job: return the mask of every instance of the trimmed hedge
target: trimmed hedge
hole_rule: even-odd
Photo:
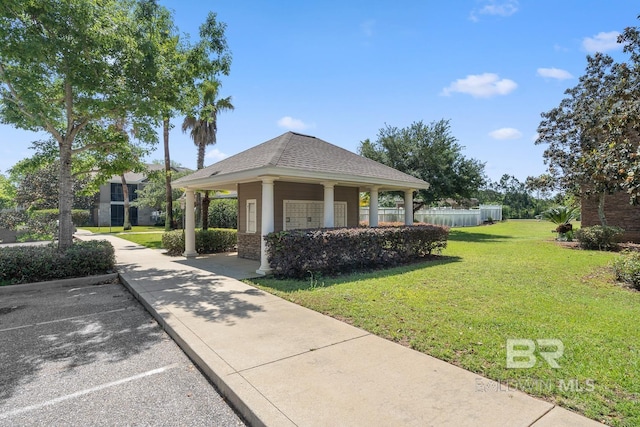
[[[224,252],[232,250],[237,246],[237,230],[233,229],[214,228],[206,230],[197,230],[195,236],[196,252],[200,254],[215,253]],[[176,231],[165,232],[162,237],[162,246],[167,250],[167,254],[171,256],[178,256],[183,254],[185,250],[184,234],[183,230],[174,230]]]
[[[395,266],[425,257],[446,247],[449,231],[448,227],[429,225],[416,225],[412,226],[365,228],[318,229],[282,231],[266,235],[267,253],[270,266],[277,277],[302,278],[311,273],[334,275],[343,272]]]
[[[0,285],[9,285],[96,275],[114,272],[115,258],[113,246],[108,241],[88,241],[84,242],[76,242],[64,252],[58,252],[57,247],[53,245],[39,246],[23,246],[0,248]]]
[[[612,250],[618,247],[617,243],[624,232],[622,228],[614,226],[601,226],[596,226],[586,227],[578,229],[575,233],[575,237],[579,242],[579,244],[582,249],[595,250]]]

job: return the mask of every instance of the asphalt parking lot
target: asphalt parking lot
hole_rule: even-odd
[[[48,289],[0,293],[0,426],[56,425],[207,426],[240,426],[245,425],[201,373],[126,289],[118,283],[82,287],[61,287]]]

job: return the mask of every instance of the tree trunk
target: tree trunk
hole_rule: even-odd
[[[204,226],[204,217],[202,214],[202,204],[203,202],[201,193],[197,192],[196,194],[195,192],[195,220],[196,228],[203,228]]]
[[[208,216],[209,204],[210,206],[209,190],[205,191],[205,195],[202,201],[202,228],[203,230],[207,230],[209,225]]]
[[[122,184],[123,191],[124,209],[124,214],[123,231],[130,230],[132,229],[130,219],[130,213],[129,192],[128,187],[124,173],[120,175]]]
[[[165,230],[168,231],[174,228],[173,208],[172,199],[171,172],[171,168],[169,146],[169,131],[170,123],[168,117],[163,120],[163,133],[164,151],[165,171],[166,193],[166,203],[165,226]]]
[[[196,216],[195,220],[197,225],[196,226],[206,230],[205,222],[207,221],[207,216],[204,209],[203,204],[202,196],[200,192],[195,194],[195,198],[196,210],[195,209]],[[204,161],[206,144],[202,143],[199,143],[198,146],[197,169],[199,170],[204,168]]]
[[[71,212],[73,203],[72,159],[72,141],[64,141],[59,143],[60,159],[59,182],[59,202],[58,249],[61,253],[72,246],[74,229]]]
[[[598,215],[602,226],[607,226],[606,216],[605,215],[605,202],[606,192],[602,192],[599,196],[598,203]]]
[[[202,143],[198,143],[198,149],[197,168],[198,170],[204,168],[204,161],[206,144]]]

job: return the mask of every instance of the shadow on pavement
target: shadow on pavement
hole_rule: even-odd
[[[176,314],[182,311],[198,317],[208,322],[223,322],[229,325],[235,324],[234,319],[251,317],[252,313],[265,311],[260,302],[271,295],[227,277],[197,270],[181,271],[170,269],[144,268],[136,264],[119,264],[119,270],[125,273],[134,283],[142,284],[144,291],[151,293],[153,299],[148,301],[155,306],[164,306]]]
[[[39,375],[72,374],[76,368],[96,362],[111,363],[122,361],[143,352],[161,341],[163,336],[161,328],[120,283],[71,289],[60,288],[57,293],[50,290],[43,292],[27,292],[4,298],[0,305],[4,310],[0,311],[0,340],[4,343],[0,348],[0,403],[14,394],[16,388],[32,382]]]

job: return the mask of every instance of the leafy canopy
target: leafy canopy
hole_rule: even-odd
[[[71,215],[73,201],[72,178],[74,157],[84,152],[113,144],[118,134],[117,121],[126,120],[136,129],[146,134],[156,125],[159,105],[152,97],[149,88],[153,88],[164,58],[159,52],[158,41],[149,34],[140,31],[148,21],[148,16],[140,12],[147,3],[130,0],[6,0],[0,3],[0,121],[27,130],[48,132],[54,141],[53,152],[59,160],[59,200],[60,220],[59,249],[64,250],[71,246],[73,230]],[[170,22],[165,21],[159,31],[169,31]]]
[[[2,174],[0,174],[0,210],[7,209],[15,207],[15,197],[16,189],[12,182],[8,178]]]
[[[359,154],[426,181],[430,184],[430,188],[418,192],[419,203],[428,205],[445,198],[452,198],[458,200],[471,197],[484,183],[484,164],[475,159],[466,158],[462,153],[463,148],[452,134],[448,120],[442,120],[425,125],[422,121],[412,123],[408,128],[398,128],[387,125],[379,131],[375,143],[367,139],[360,143]]]
[[[137,191],[137,199],[131,204],[140,208],[146,207],[166,212],[167,205],[165,195],[165,175],[164,170],[155,169],[148,172],[147,176],[147,180],[143,188]],[[179,165],[174,163],[172,166],[173,171],[172,178],[177,179],[192,173],[192,171],[184,168]],[[183,193],[180,189],[172,188],[172,200],[175,201],[179,199]]]
[[[59,192],[59,161],[44,163],[36,162],[37,158],[29,158],[19,162],[9,171],[11,179],[16,184],[15,195],[15,203],[22,208],[33,210],[54,209],[58,208]],[[73,204],[73,209],[89,209],[92,204],[92,193],[90,189],[90,179],[87,175],[72,178]]]
[[[187,108],[190,94],[194,93],[197,80],[219,72],[227,73],[231,57],[226,52],[226,41],[223,36],[225,26],[216,21],[215,14],[209,13],[200,29],[200,41],[192,46],[181,38],[169,11],[155,0],[4,0],[0,5],[0,121],[23,129],[48,132],[53,140],[36,147],[41,155],[59,159],[59,195],[60,225],[59,248],[63,250],[71,246],[73,229],[71,218],[71,207],[73,203],[72,176],[79,169],[102,169],[104,174],[139,167],[135,159],[145,147],[130,146],[122,122],[139,141],[158,141],[154,131],[159,121]]]
[[[578,85],[565,91],[566,96],[557,107],[543,114],[538,130],[539,137],[535,144],[547,144],[544,157],[549,169],[549,175],[554,179],[556,186],[577,195],[598,197],[598,212],[602,225],[607,225],[604,204],[606,195],[619,191],[625,191],[629,194],[630,202],[634,204],[640,202],[640,166],[638,161],[640,137],[640,33],[638,27],[628,27],[617,40],[624,45],[623,50],[630,55],[625,62],[616,63],[610,56],[600,53],[587,57],[587,65],[584,76],[580,77]]]

